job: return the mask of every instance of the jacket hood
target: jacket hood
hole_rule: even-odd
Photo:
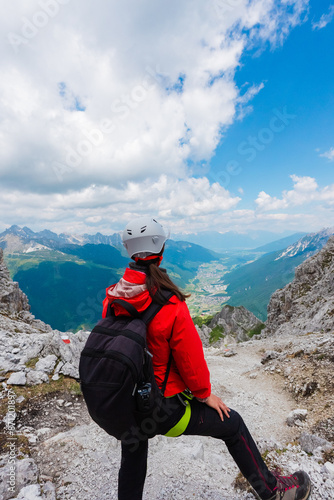
[[[116,299],[121,299],[125,300],[136,308],[138,312],[142,312],[151,304],[152,300],[145,284],[146,278],[145,270],[126,268],[125,273],[118,283],[111,286],[106,289],[106,298],[103,303],[103,313],[105,313],[109,304],[113,302]],[[116,315],[123,314],[128,314],[120,304],[114,304],[113,307]]]

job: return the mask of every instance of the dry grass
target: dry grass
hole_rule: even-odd
[[[17,398],[20,396],[24,396],[25,400],[21,403],[16,403],[16,411],[20,411],[25,405],[26,401],[33,398],[37,398],[59,392],[66,392],[78,396],[82,395],[79,382],[72,378],[61,375],[59,379],[55,382],[50,376],[50,382],[31,386],[12,386],[12,389],[15,393]],[[8,397],[4,397],[3,399],[0,399],[0,420],[7,414],[8,401]]]

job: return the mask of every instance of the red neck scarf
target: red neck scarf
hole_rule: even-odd
[[[142,262],[144,266],[145,266],[144,262],[148,264],[145,265],[149,265],[151,263],[148,261],[156,261],[157,266],[160,266],[163,256],[161,255],[152,255],[150,256],[145,257],[147,258],[142,259],[138,257],[133,257],[134,261],[140,265]]]

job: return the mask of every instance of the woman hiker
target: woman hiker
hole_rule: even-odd
[[[217,396],[211,392],[210,375],[204,356],[202,344],[189,312],[185,300],[187,296],[172,282],[164,270],[159,267],[163,257],[164,246],[167,237],[163,228],[156,220],[146,217],[131,221],[126,227],[122,236],[123,243],[132,261],[118,283],[108,288],[102,316],[106,315],[109,304],[113,307],[116,315],[127,313],[120,304],[113,304],[114,299],[124,299],[141,313],[154,301],[164,305],[148,325],[147,332],[147,346],[152,356],[154,375],[159,387],[163,386],[168,364],[169,371],[164,393],[167,408],[165,418],[159,418],[153,435],[160,434],[175,436],[182,434],[208,436],[223,440],[240,470],[251,485],[261,500],[305,500],[310,496],[311,484],[308,475],[301,470],[289,476],[281,476],[270,471],[262,459],[259,451],[242,418],[237,412],[231,409]],[[118,500],[140,500],[142,497],[147,467],[148,439],[154,436],[141,433],[135,447],[132,440],[122,440],[122,455],[119,473]],[[174,293],[166,302],[161,293],[164,289]]]

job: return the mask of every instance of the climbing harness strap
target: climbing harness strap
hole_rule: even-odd
[[[181,418],[164,436],[171,437],[177,437],[181,435],[186,429],[189,423],[191,415],[191,407],[190,402],[193,398],[193,395],[187,390],[177,395],[180,400],[185,407],[185,411],[183,416]]]

